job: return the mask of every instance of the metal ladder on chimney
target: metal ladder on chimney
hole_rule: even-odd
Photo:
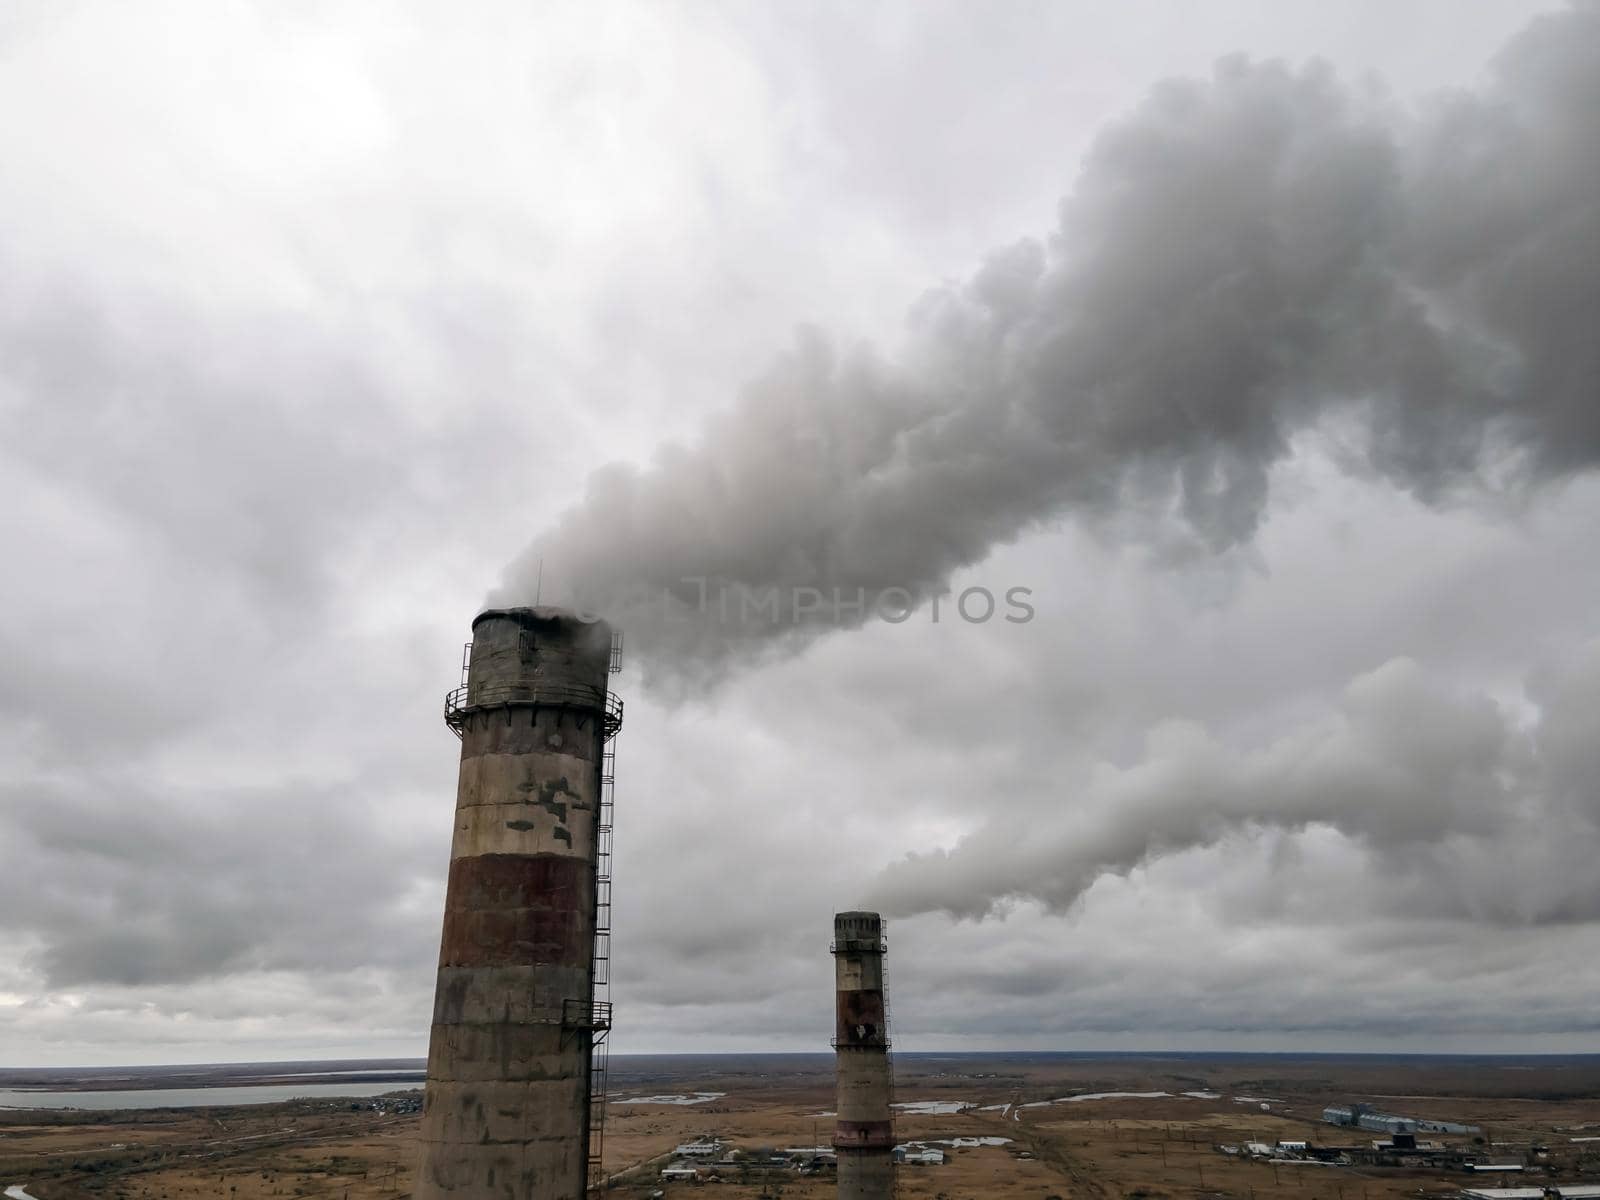
[[[883,1011],[886,1067],[888,1082],[889,1114],[892,1123],[896,1098],[893,1041],[894,1028],[891,1013],[891,990],[889,978],[887,946],[887,929],[885,925],[880,932],[883,955],[880,968],[883,992]],[[891,1196],[899,1196],[899,1172],[892,1167],[891,1186]]]
[[[592,959],[592,1004],[596,1016],[590,1060],[587,1181],[590,1191],[603,1186],[603,1145],[608,1079],[608,1038],[611,1022],[611,1006],[609,999],[613,817],[615,774],[615,750],[609,741],[603,745],[598,813],[596,819],[595,932]],[[614,632],[609,669],[612,674],[622,670],[622,635]]]
[[[597,859],[595,935],[592,964],[594,1006],[597,1012],[605,1012],[607,1020],[596,1023],[590,1061],[588,1155],[588,1177],[591,1190],[603,1184],[603,1144],[608,1081],[609,981],[611,921],[611,865],[615,751],[608,745],[603,752],[596,834]]]

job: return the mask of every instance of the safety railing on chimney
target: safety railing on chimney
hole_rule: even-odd
[[[606,740],[613,738],[620,729],[623,721],[623,701],[613,693],[579,684],[552,685],[536,680],[506,682],[461,686],[446,693],[444,704],[446,724],[460,737],[473,714],[512,705],[560,708],[578,711],[592,711],[601,715]]]
[[[839,939],[830,942],[830,954],[853,953],[872,953],[887,954],[887,937],[877,939]]]
[[[612,1006],[607,1002],[570,998],[563,1001],[562,1014],[562,1029],[602,1034],[610,1028]]]

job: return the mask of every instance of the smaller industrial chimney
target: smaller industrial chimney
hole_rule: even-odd
[[[837,1154],[839,1200],[892,1200],[894,1182],[894,1139],[891,1115],[892,1086],[883,963],[886,947],[880,915],[872,912],[843,912],[835,915],[833,951],[836,965],[836,1022],[837,1118],[833,1144]]]

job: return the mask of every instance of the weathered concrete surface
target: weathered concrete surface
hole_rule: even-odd
[[[610,632],[553,609],[491,611],[476,620],[466,695],[452,722],[462,735],[461,764],[431,1037],[416,1200],[582,1200],[586,1183],[591,1035],[585,1024],[592,996],[598,818]]]
[[[870,1151],[839,1152],[839,1170],[837,1194],[840,1200],[885,1200],[894,1194],[895,1166],[891,1149]]]
[[[891,1200],[894,1182],[891,1070],[888,1055],[889,1042],[883,968],[884,945],[881,919],[877,913],[848,912],[836,914],[834,933],[836,973],[836,1027],[837,1115],[833,1141],[838,1163],[838,1195],[841,1200]]]

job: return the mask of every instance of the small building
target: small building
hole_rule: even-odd
[[[721,1153],[721,1143],[714,1139],[701,1139],[696,1141],[678,1145],[673,1152],[679,1157],[696,1158],[715,1158]]]
[[[1314,1161],[1336,1165],[1350,1165],[1352,1148],[1340,1146],[1322,1145],[1308,1146],[1304,1157]]]
[[[837,1170],[837,1156],[832,1151],[804,1158],[790,1159],[797,1171],[803,1175],[818,1175]]]
[[[691,1164],[683,1163],[674,1163],[660,1170],[660,1178],[664,1181],[697,1181],[700,1177],[700,1170]]]

